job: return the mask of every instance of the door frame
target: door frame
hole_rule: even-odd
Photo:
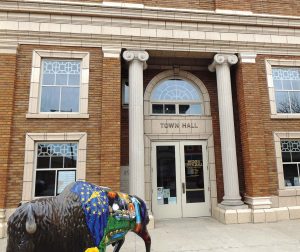
[[[154,141],[151,142],[151,168],[152,174],[151,178],[152,182],[152,193],[151,197],[152,205],[152,210],[156,219],[173,218],[190,217],[211,216],[211,204],[209,168],[208,161],[207,140],[189,140],[180,139],[176,140]],[[204,175],[205,191],[205,203],[201,203],[200,209],[199,207],[199,203],[193,203],[183,204],[183,190],[182,185],[183,177],[185,179],[185,170],[184,149],[184,145],[202,145],[203,161],[203,169],[205,169]],[[157,203],[157,178],[156,155],[156,146],[175,146],[176,182],[177,205],[173,204],[159,205]]]

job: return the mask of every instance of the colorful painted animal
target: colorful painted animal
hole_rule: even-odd
[[[151,243],[151,239],[147,230],[147,226],[149,219],[145,203],[137,197],[122,193],[112,191],[108,188],[100,187],[90,183],[84,182],[76,182],[66,187],[61,194],[55,197],[44,198],[31,201],[20,206],[8,220],[8,237],[7,252],[86,252],[105,252],[107,246],[111,244],[114,246],[114,252],[118,252],[122,246],[125,240],[125,236],[128,231],[133,231],[145,241],[146,252],[150,252]]]

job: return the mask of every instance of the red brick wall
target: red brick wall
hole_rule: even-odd
[[[0,57],[0,115],[0,208],[5,208],[6,195],[7,195],[8,170],[11,168],[9,164],[9,151],[11,135],[12,123],[12,119],[14,99],[15,73],[16,65],[16,55],[5,54],[1,54]]]
[[[97,48],[53,47],[49,46],[21,45],[17,57],[17,69],[14,98],[12,134],[9,158],[9,172],[7,202],[7,208],[15,208],[21,199],[24,162],[25,134],[28,132],[87,132],[87,172],[86,177],[87,181],[118,189],[119,168],[120,164],[119,155],[120,145],[119,141],[120,135],[119,98],[118,94],[119,90],[119,63],[115,60],[106,59],[103,66],[102,54],[101,49]],[[82,51],[90,51],[90,57],[89,113],[90,119],[26,119],[26,114],[28,109],[31,69],[32,53],[33,49],[65,50]],[[110,149],[111,155],[107,158],[105,150]],[[6,60],[5,65],[11,64],[13,68],[13,62]],[[111,144],[107,143],[109,138]],[[109,73],[113,74],[108,78]],[[109,95],[114,94],[113,98]],[[117,179],[111,180],[112,177]]]
[[[162,1],[156,0],[110,0],[110,2],[129,3],[144,4],[145,6],[149,6],[171,8],[183,8],[187,9],[210,10],[221,9],[243,11],[251,11],[255,13],[263,13],[283,15],[291,15],[298,16],[300,8],[300,2],[296,0],[233,0],[229,1],[219,0],[200,0],[176,1],[166,0]],[[85,2],[102,3],[102,0],[73,0],[79,2]]]
[[[215,5],[216,9],[236,10],[243,11],[247,11],[251,10],[251,1],[245,0],[233,0],[229,1],[219,0],[215,0]]]
[[[273,134],[274,131],[280,131],[284,132],[291,131],[300,131],[300,119],[270,119],[270,108],[269,95],[267,85],[267,79],[265,63],[265,59],[295,59],[300,60],[300,57],[295,57],[287,56],[289,57],[266,55],[258,55],[256,59],[257,65],[257,78],[258,84],[261,100],[260,110],[261,118],[261,122],[264,128],[264,136],[266,156],[266,164],[268,172],[268,177],[265,178],[265,182],[269,188],[269,194],[273,195],[277,195],[278,185],[278,180],[276,164],[275,153],[274,141]]]
[[[101,182],[115,190],[120,190],[120,146],[121,138],[120,140],[121,128],[121,109],[120,111],[121,103],[121,67],[119,58],[103,58],[102,81],[102,94],[101,129]]]
[[[237,94],[240,123],[239,127],[240,127],[241,142],[245,181],[245,193],[249,196],[265,196],[269,195],[269,186],[265,179],[268,178],[268,171],[266,163],[265,143],[264,136],[264,128],[260,118],[262,118],[261,111],[261,105],[260,86],[258,81],[256,64],[244,64],[237,64],[236,79]]]
[[[262,196],[277,195],[278,185],[278,178],[276,165],[275,150],[273,132],[278,131],[286,132],[291,131],[300,131],[300,119],[271,119],[270,114],[270,106],[266,72],[265,61],[266,58],[279,59],[300,59],[299,57],[289,57],[266,55],[258,55],[256,59],[257,64],[238,64],[236,75],[238,105],[240,121],[241,140],[243,151],[243,166],[244,164],[246,194],[250,196]]]

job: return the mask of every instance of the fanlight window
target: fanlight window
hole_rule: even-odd
[[[151,96],[151,100],[152,114],[169,114],[192,115],[199,115],[203,113],[203,102],[202,95],[199,89],[189,82],[185,80],[181,79],[169,79],[160,83],[156,86],[152,92]]]

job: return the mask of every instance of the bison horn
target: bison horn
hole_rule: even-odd
[[[37,226],[36,224],[34,215],[31,203],[29,203],[28,208],[28,212],[26,222],[26,231],[30,234],[32,234],[36,232]]]

